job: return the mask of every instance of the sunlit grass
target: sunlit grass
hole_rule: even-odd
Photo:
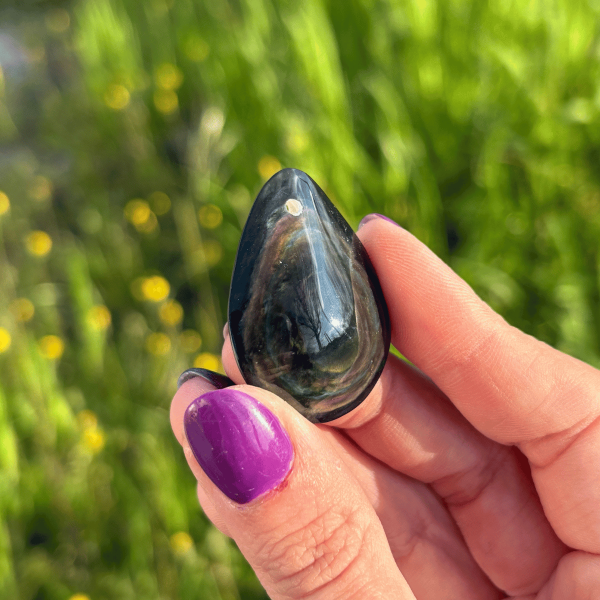
[[[117,598],[250,599],[267,598],[235,547],[207,523],[196,502],[195,482],[170,431],[168,411],[178,373],[191,366],[222,370],[220,353],[230,277],[240,232],[254,197],[263,182],[283,166],[307,170],[354,225],[370,210],[387,214],[428,244],[513,325],[593,364],[600,365],[600,249],[600,175],[597,150],[600,139],[600,49],[595,30],[599,10],[593,3],[558,1],[551,10],[540,3],[421,2],[278,3],[264,0],[237,3],[159,0],[77,0],[72,6],[6,13],[6,35],[17,40],[10,62],[0,53],[0,310],[0,597],[42,600]]]

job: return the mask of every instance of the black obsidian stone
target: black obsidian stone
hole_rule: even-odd
[[[326,422],[344,415],[363,401],[374,386],[385,364],[390,344],[389,317],[380,285],[365,249],[349,225],[320,188],[306,173],[295,169],[284,169],[272,177],[261,190],[251,210],[240,241],[232,279],[229,303],[229,324],[233,348],[240,369],[246,382],[269,390],[282,397],[312,422]]]

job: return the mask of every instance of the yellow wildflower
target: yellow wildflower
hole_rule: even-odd
[[[29,253],[36,256],[44,256],[49,253],[52,247],[52,239],[46,232],[37,230],[39,231],[34,231],[27,235],[25,241],[26,247]]]
[[[58,359],[62,356],[65,347],[62,339],[55,335],[47,335],[39,340],[39,347],[42,355],[49,360],[54,360]]]
[[[147,222],[150,217],[151,212],[152,212],[147,202],[141,199],[133,199],[127,203],[124,209],[124,214],[127,220],[135,226],[141,225]]]
[[[194,330],[189,329],[182,332],[179,337],[181,346],[184,352],[189,353],[197,352],[200,348],[202,344],[202,339],[199,333]]]
[[[160,89],[155,92],[153,97],[155,106],[158,111],[166,115],[171,114],[177,110],[178,106],[178,97],[175,91]]]
[[[90,428],[84,430],[82,437],[83,445],[93,454],[100,452],[103,448],[105,444],[105,436],[103,430],[100,428]]]
[[[216,355],[212,353],[208,352],[203,352],[198,355],[194,361],[193,366],[196,368],[202,368],[207,369],[213,371],[222,371],[221,359]]]
[[[165,192],[157,191],[152,193],[149,197],[149,201],[156,215],[161,215],[166,214],[170,210],[171,206],[171,201],[169,197]]]
[[[152,333],[146,338],[146,350],[151,354],[155,356],[163,356],[169,353],[171,346],[171,342],[168,336],[163,333],[158,332]]]
[[[155,70],[155,80],[157,87],[158,87],[164,90],[175,90],[179,88],[183,81],[183,74],[177,66],[171,63],[163,63]]]
[[[6,193],[0,191],[0,215],[4,214],[5,213],[9,210],[10,206],[10,201]]]
[[[212,267],[219,263],[222,257],[223,250],[221,244],[216,240],[209,240],[204,243],[203,247],[205,256],[205,260],[209,267]]]
[[[259,160],[258,166],[258,170],[260,175],[263,180],[267,180],[269,179],[282,168],[280,163],[278,159],[272,156],[266,155]]]
[[[196,35],[190,35],[186,40],[184,44],[184,52],[189,60],[196,62],[200,62],[206,59],[210,49],[207,43],[202,39]]]
[[[100,331],[106,330],[111,325],[111,314],[108,308],[103,305],[96,305],[89,309],[86,316],[86,319],[91,328]]]
[[[167,300],[161,307],[159,311],[159,315],[162,322],[170,326],[174,326],[180,323],[183,318],[183,309],[179,302],[175,300]]]
[[[158,224],[156,216],[146,201],[139,199],[133,199],[127,203],[124,209],[124,214],[128,221],[132,223],[140,233],[150,233],[155,230]]]
[[[217,206],[213,204],[206,204],[200,208],[198,215],[199,221],[202,226],[207,229],[215,229],[222,223],[223,217],[221,209]]]
[[[172,550],[176,555],[181,556],[187,553],[191,549],[193,545],[193,541],[190,535],[185,532],[181,531],[174,534],[170,537],[170,545]]]
[[[304,151],[309,145],[310,140],[308,134],[303,130],[298,127],[294,127],[290,132],[289,130],[286,140],[286,145],[289,150],[296,153],[300,153]]]
[[[18,322],[28,322],[33,318],[35,310],[33,303],[29,299],[25,298],[18,298],[13,300],[9,306],[10,311]]]
[[[0,327],[0,354],[6,352],[10,348],[12,339],[10,333],[4,328]]]
[[[71,600],[90,600],[90,597],[85,594],[82,594],[78,593],[73,595],[68,599]]]
[[[144,299],[156,302],[159,302],[165,299],[169,295],[170,289],[170,283],[164,278],[159,275],[145,278],[141,283],[141,292]]]
[[[118,111],[125,109],[130,104],[130,92],[124,85],[118,84],[109,85],[104,94],[104,101],[107,106],[112,109]]]
[[[79,425],[82,430],[96,429],[98,425],[98,420],[96,414],[90,410],[86,409],[81,411],[77,414],[77,420]]]

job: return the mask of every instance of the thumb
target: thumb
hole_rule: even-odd
[[[362,490],[319,427],[308,422],[284,402],[269,392],[245,385],[206,392],[206,384],[200,386],[191,380],[180,387],[172,406],[188,406],[179,418],[186,435],[178,435],[191,468],[201,487],[199,496],[205,509],[235,541],[272,599],[348,600],[361,598],[414,600],[414,596],[396,566],[381,524]],[[182,429],[174,423],[174,429]]]

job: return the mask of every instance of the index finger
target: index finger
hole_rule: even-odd
[[[388,304],[392,326],[392,341],[396,348],[432,379],[470,422],[486,436],[503,444],[517,445],[529,459],[536,487],[548,518],[563,541],[573,547],[592,552],[600,552],[600,429],[600,373],[589,365],[562,353],[510,326],[475,294],[471,288],[425,246],[405,230],[382,219],[371,218],[362,226],[361,237],[377,272]]]

